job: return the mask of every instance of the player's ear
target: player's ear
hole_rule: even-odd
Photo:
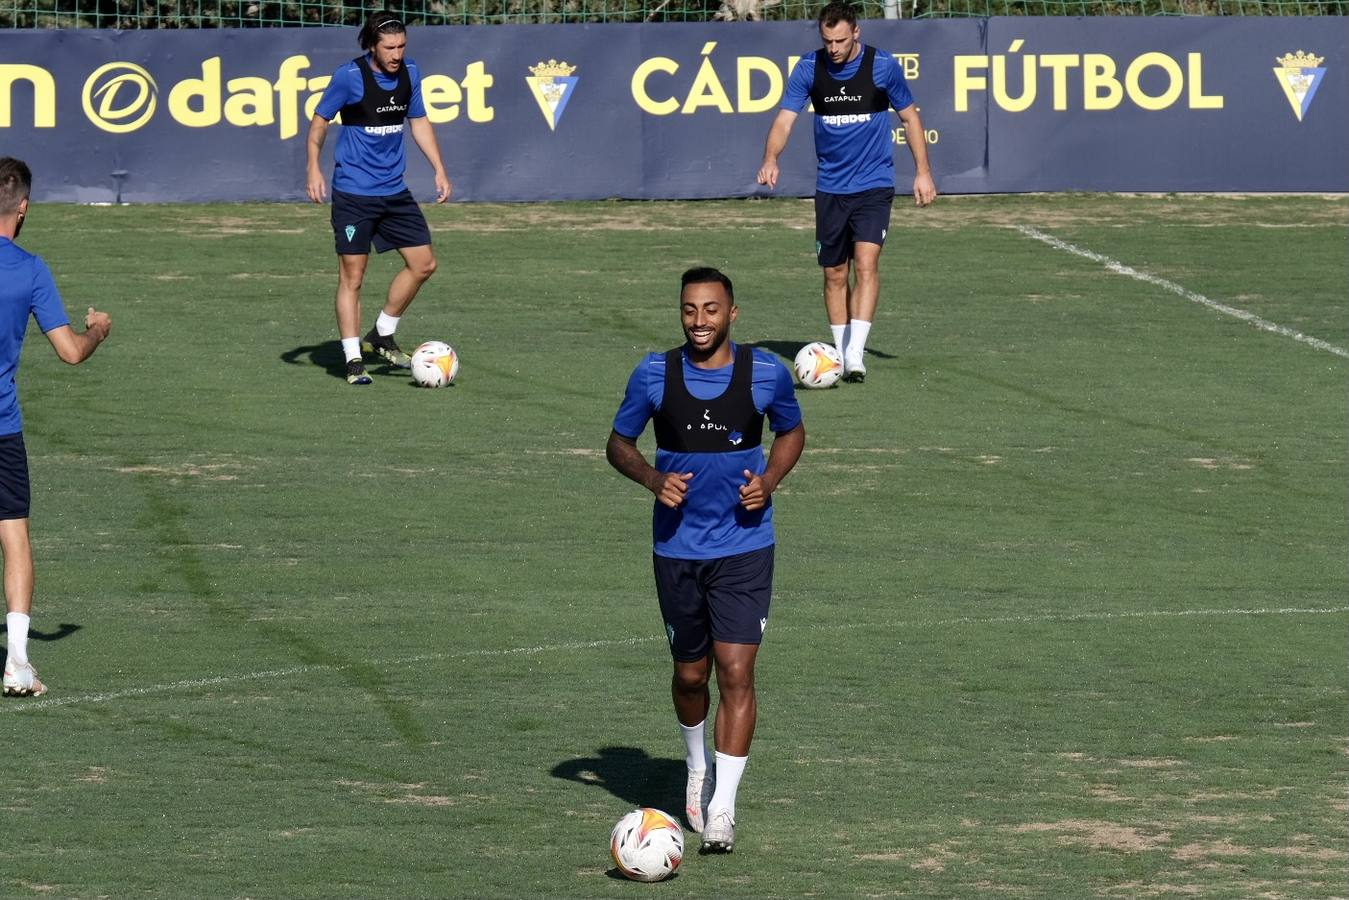
[[[730,308],[729,319],[730,322],[735,322],[738,316],[738,307],[733,302]]]

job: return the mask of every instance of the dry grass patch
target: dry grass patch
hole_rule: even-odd
[[[1063,820],[1057,822],[1031,823],[1010,827],[1015,834],[1053,833],[1058,835],[1057,840],[1060,844],[1085,846],[1095,849],[1134,853],[1144,852],[1160,848],[1170,841],[1170,832],[1150,834],[1135,827],[1094,820]]]
[[[1226,839],[1216,841],[1196,842],[1184,845],[1173,852],[1172,857],[1178,860],[1188,861],[1201,860],[1212,858],[1221,858],[1242,857],[1251,855],[1254,851],[1250,848],[1237,845]]]

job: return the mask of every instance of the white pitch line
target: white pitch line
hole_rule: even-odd
[[[1019,232],[1055,248],[1099,263],[1112,272],[1159,287],[1218,312],[1234,317],[1259,329],[1290,338],[1326,352],[1349,359],[1349,350],[1284,326],[1269,321],[1249,312],[1214,300],[1161,277],[1142,272],[1112,258],[1075,245],[1029,226],[1019,225],[1014,228]]]
[[[844,623],[827,626],[790,626],[785,630],[838,631],[860,628],[920,628],[1017,623],[1100,621],[1159,618],[1329,614],[1349,613],[1349,606],[1302,608],[1298,607],[1239,609],[1153,610],[1130,612],[1073,613],[982,617],[958,617],[942,619],[890,622],[880,627],[872,623]],[[285,677],[320,671],[338,671],[349,669],[350,665],[311,664],[280,669],[198,678],[101,693],[35,700],[13,699],[0,706],[0,713],[34,712],[61,707],[107,702],[152,694]],[[488,649],[417,655],[389,661],[389,665],[401,666],[430,661],[521,655],[630,646],[664,640],[664,634],[630,638],[572,642],[492,650]]]

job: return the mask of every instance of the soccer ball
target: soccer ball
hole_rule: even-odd
[[[679,865],[683,854],[683,833],[680,824],[664,812],[651,808],[639,808],[623,816],[614,827],[611,834],[611,855],[619,871],[629,879],[644,882],[660,881],[672,875]]]
[[[843,374],[843,362],[836,348],[831,344],[819,340],[803,346],[796,356],[794,362],[794,371],[801,385],[808,388],[826,388],[834,386]]]
[[[419,386],[434,388],[447,386],[455,381],[459,368],[459,360],[453,348],[444,342],[436,341],[429,341],[421,344],[412,352],[410,365],[412,377]]]

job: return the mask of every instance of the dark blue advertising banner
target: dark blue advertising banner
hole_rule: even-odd
[[[1349,191],[1349,51],[1345,20],[1308,18],[999,18],[972,20],[863,22],[861,38],[900,59],[922,115],[939,189],[948,193],[1051,191]],[[491,201],[621,198],[714,198],[765,194],[755,180],[765,137],[796,59],[819,44],[814,22],[438,27],[410,30],[407,55],[419,64],[428,118],[435,128],[457,199]],[[37,171],[37,199],[84,202],[130,201],[303,200],[306,131],[314,109],[335,68],[358,54],[355,28],[181,31],[0,31],[0,154],[24,157]],[[798,120],[782,162],[778,194],[804,196],[815,190],[812,131],[808,113]],[[408,182],[420,200],[433,196],[430,167],[410,145]],[[914,169],[897,116],[891,112],[899,189],[905,192]],[[324,149],[328,170],[334,139]]]

